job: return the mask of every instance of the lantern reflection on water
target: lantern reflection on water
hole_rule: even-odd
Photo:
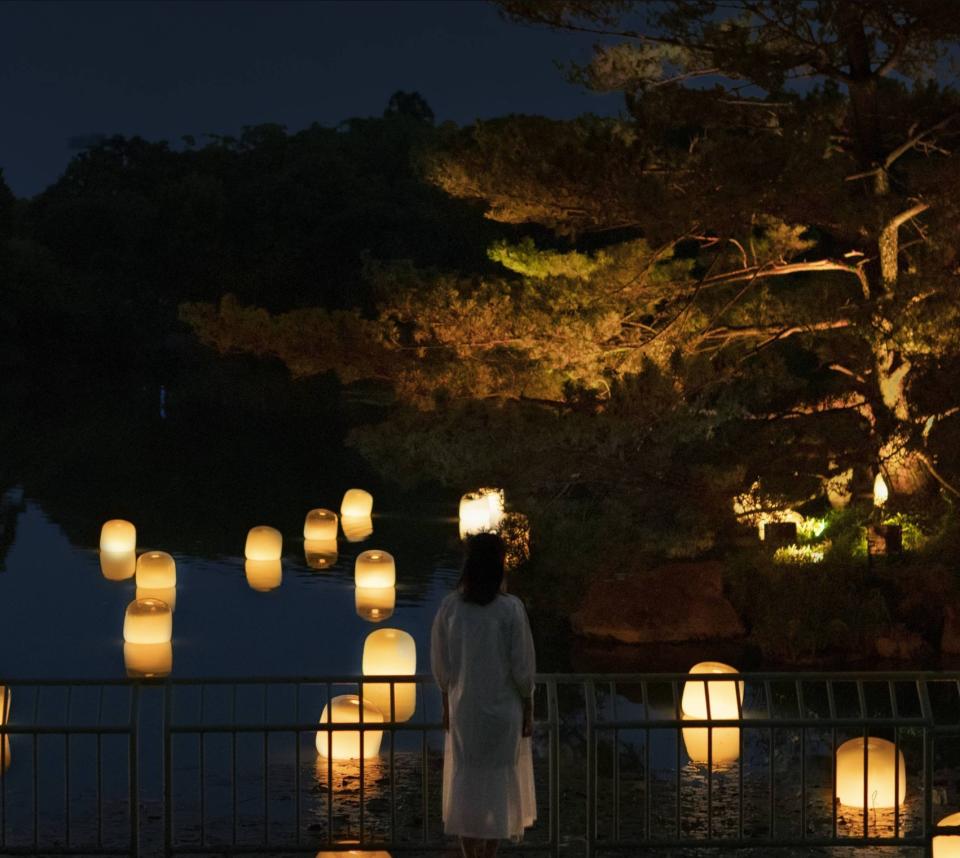
[[[744,686],[743,681],[696,681],[688,680],[684,685],[681,701],[682,720],[735,720],[739,718]],[[740,732],[738,727],[715,728],[693,727],[683,729],[683,738],[687,753],[692,762],[720,765],[734,762],[739,758]],[[734,667],[718,662],[700,662],[690,669],[689,675],[713,675],[734,674],[738,672]]]
[[[127,580],[135,575],[137,559],[134,551],[120,553],[106,552],[100,552],[100,567],[104,578],[113,581]]]
[[[325,509],[313,509],[308,512],[304,523],[303,534],[304,540],[336,540],[338,533],[338,517],[336,513]]]
[[[112,519],[104,523],[101,530],[100,543],[100,551],[114,554],[125,554],[136,550],[136,528],[131,522],[120,519]]]
[[[176,586],[176,565],[174,559],[170,554],[160,551],[151,551],[143,554],[137,559],[136,570],[136,581],[138,587],[153,588],[172,588]]]
[[[270,560],[262,560],[246,559],[245,564],[245,575],[250,588],[260,592],[267,592],[279,587],[282,582],[282,565],[280,559]]]
[[[394,558],[388,552],[381,550],[367,550],[358,555],[355,564],[355,585],[359,588],[390,588],[395,587],[396,577]]]
[[[960,858],[960,835],[942,835],[933,837],[933,858]],[[960,826],[960,813],[954,813],[938,821],[937,826]]]
[[[146,677],[160,677],[169,675],[172,671],[173,648],[171,642],[148,644],[126,642],[123,647],[124,661],[127,676],[133,678]]]
[[[317,751],[321,756],[339,760],[360,759],[360,731],[334,730],[319,729],[315,741]],[[361,700],[357,695],[341,695],[333,698],[324,708],[319,724],[360,723]],[[363,758],[371,758],[378,756],[383,731],[365,730],[363,740]],[[363,723],[383,723],[384,719],[381,711],[366,700],[362,702]]]
[[[369,850],[352,849],[344,851],[322,851],[317,854],[316,858],[355,858],[387,858],[391,858],[390,852],[380,850]]]
[[[305,561],[310,568],[319,569],[325,569],[336,564],[338,557],[338,547],[336,538],[331,539],[305,539],[304,544]]]
[[[368,518],[372,516],[373,500],[372,495],[364,490],[355,488],[351,488],[345,493],[341,504],[340,513],[342,517],[349,518]]]
[[[126,608],[123,630],[124,640],[129,643],[150,644],[165,643],[170,641],[172,636],[172,613],[167,603],[156,599],[144,599],[131,602]]]
[[[0,685],[0,726],[8,724],[11,699],[11,692],[6,686]],[[0,771],[4,771],[10,765],[11,755],[9,736],[4,733],[2,743],[0,743],[0,757],[2,757],[2,761],[0,761]]]
[[[362,672],[364,677],[404,675],[411,676],[416,674],[416,645],[412,636],[399,629],[386,628],[373,631],[367,636],[364,646],[362,660]],[[393,711],[391,707],[391,683],[364,683],[363,690],[364,698],[377,707],[389,722],[392,710],[395,722],[405,722],[413,716],[416,706],[416,683],[398,683],[393,683]]]
[[[396,598],[396,587],[375,587],[371,588],[355,587],[355,606],[357,615],[362,618],[371,622],[380,622],[391,617],[394,611]]]
[[[280,560],[282,553],[282,534],[274,528],[269,526],[256,526],[249,530],[245,546],[245,558],[249,560],[265,561]]]
[[[887,740],[869,736],[866,740],[866,755],[867,773],[866,796],[869,809],[892,808],[897,804],[903,804],[906,792],[906,771],[903,753]],[[864,809],[864,737],[858,737],[845,742],[838,747],[836,753],[836,794],[840,804]],[[895,767],[895,755],[899,762]],[[895,782],[897,787],[895,800]]]
[[[341,519],[341,525],[344,536],[349,542],[360,542],[368,538],[373,532],[372,518],[369,516],[363,516],[353,517],[343,516]]]

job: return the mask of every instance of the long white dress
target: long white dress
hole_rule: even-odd
[[[486,606],[465,602],[459,592],[445,597],[433,622],[431,651],[433,672],[440,689],[449,695],[450,727],[446,737],[443,776],[443,816],[445,833],[471,838],[520,840],[525,829],[537,819],[530,738],[522,738],[522,699],[530,697],[534,691],[535,655],[528,619],[522,602],[512,595],[500,594]]]

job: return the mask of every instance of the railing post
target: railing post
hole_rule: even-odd
[[[923,729],[924,775],[924,816],[923,833],[925,840],[925,853],[928,857],[932,855],[933,821],[933,777],[934,755],[934,720],[929,697],[929,689],[925,680],[918,678],[917,683],[921,707],[921,713],[925,723]]]
[[[164,807],[164,855],[169,857],[172,853],[172,822],[173,818],[172,799],[172,761],[171,738],[172,714],[172,703],[173,689],[168,679],[163,686],[164,709],[163,720],[163,781],[164,795],[163,799]]]
[[[130,825],[131,847],[133,855],[140,856],[139,829],[140,801],[139,768],[138,764],[139,746],[139,707],[140,685],[138,681],[131,686],[131,706],[129,728],[129,776],[130,798]]]
[[[549,748],[549,839],[552,858],[559,858],[560,852],[560,743],[559,730],[560,726],[557,684],[555,679],[549,679],[547,685]]]
[[[587,679],[585,686],[587,749],[586,820],[586,837],[585,854],[586,858],[592,858],[596,841],[597,821],[596,813],[597,809],[597,756],[595,726],[596,708],[595,688],[593,679]]]

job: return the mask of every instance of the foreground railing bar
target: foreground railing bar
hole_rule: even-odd
[[[70,761],[71,745],[69,732],[64,737],[65,772],[64,785],[65,842],[68,849],[71,842],[71,824],[70,791],[71,769]],[[71,719],[72,691],[74,687],[70,684],[67,688],[66,711],[66,720],[69,725]]]
[[[549,738],[549,783],[550,797],[549,820],[549,841],[552,847],[551,854],[556,858],[560,853],[560,819],[559,815],[560,797],[560,779],[559,762],[560,754],[559,731],[560,724],[557,685],[555,681],[548,681],[547,687]]]
[[[832,720],[787,718],[782,720],[765,718],[737,720],[733,719],[665,719],[629,719],[596,723],[595,728],[599,731],[642,729],[646,727],[665,729],[669,728],[678,729],[701,727],[711,727],[716,728],[740,726],[751,729],[798,729],[802,727],[825,730],[835,726],[839,728],[890,727],[918,727],[934,732],[956,734],[957,728],[935,728],[921,718],[877,719],[865,720],[854,718]],[[387,728],[386,724],[378,725],[376,729]]]
[[[302,736],[301,732],[297,731],[293,733],[295,745],[295,765],[296,769],[295,776],[296,799],[295,810],[295,820],[296,840],[298,848],[302,841],[301,822],[301,804],[302,800],[301,793],[301,754]],[[301,718],[301,698],[302,686],[295,686],[295,719],[299,722]]]
[[[201,844],[206,844],[206,823],[205,814],[206,810],[205,769],[205,734],[198,735],[199,749],[200,783],[200,798],[199,802],[200,818],[200,840]],[[207,686],[200,686],[200,692],[199,703],[200,713],[199,717],[202,724],[205,720],[205,694]]]
[[[231,732],[244,733],[319,732],[422,732],[426,730],[443,730],[443,723],[412,723],[368,722],[364,723],[352,722],[328,722],[319,721],[288,723],[290,722],[234,724],[221,723],[215,724],[176,725],[169,729],[172,734],[194,734]],[[41,732],[30,729],[20,729],[12,732],[28,733]],[[55,728],[44,732],[62,733],[66,731],[62,728]],[[597,725],[605,729],[612,729],[614,725]],[[127,730],[121,728],[113,731],[126,734]],[[729,725],[735,722],[723,722]],[[85,732],[95,732],[91,729]]]
[[[96,736],[97,748],[96,761],[97,759],[97,769],[96,773],[97,785],[97,842],[98,846],[102,846],[102,734],[98,731]],[[102,724],[102,716],[104,688],[102,685],[98,690],[97,714],[96,719],[98,725]]]
[[[395,762],[395,750],[396,734],[391,732],[389,736],[390,800],[390,840],[397,840],[396,795]],[[395,686],[392,682],[389,687],[390,693],[390,720],[394,722],[396,713],[395,700]],[[419,703],[421,713],[425,704],[425,700],[417,700],[420,688],[414,686],[415,706]]]
[[[863,773],[863,807],[862,811],[863,825],[863,836],[864,840],[868,836],[869,814],[870,809],[869,804],[869,776],[868,727],[864,724],[862,736],[863,740],[862,745]],[[898,767],[898,762],[895,758],[895,767]]]
[[[359,733],[359,841],[364,843],[365,797],[365,752],[364,745],[367,731],[361,729]],[[365,725],[364,686],[364,681],[361,676],[358,683],[358,693],[360,700],[360,705],[358,706],[359,724],[361,728]]]
[[[620,822],[620,799],[619,740],[619,729],[615,727],[612,746],[613,750],[612,766],[614,815],[613,820],[613,834],[614,840],[619,840],[621,831]],[[611,705],[615,721],[617,714],[617,690],[615,682],[610,682],[608,690],[610,695]]]
[[[682,804],[681,800],[682,780],[681,757],[681,733],[678,727],[675,737],[676,794],[675,799],[675,817],[676,837],[679,842],[681,838],[682,826]],[[681,704],[677,681],[671,681],[671,690],[674,712],[679,725],[681,716]]]
[[[107,848],[98,846],[94,851],[88,846],[75,846],[71,847],[64,847],[42,853],[43,856],[76,855],[89,856],[93,854],[100,856],[116,855],[123,856],[130,856],[130,850],[128,846],[120,848],[114,847]],[[38,855],[36,849],[31,845],[25,846],[4,846],[2,856],[15,855]]]
[[[924,770],[924,810],[923,831],[924,837],[929,837],[933,830],[932,789],[934,754],[933,737],[929,731],[924,731],[923,736]],[[932,723],[933,721],[932,710],[927,682],[917,679],[917,688],[921,709],[921,714]]]
[[[47,725],[5,725],[0,727],[0,736],[5,734],[12,735],[62,735],[66,734],[79,735],[128,735],[135,730],[128,726],[105,726],[101,727],[91,726]]]
[[[384,851],[396,856],[406,854],[417,856],[424,852],[439,853],[450,855],[453,851],[453,842],[448,839],[443,841],[412,843],[408,841],[393,843],[386,841],[375,841],[367,844],[359,851],[356,843],[345,846],[338,844],[323,845],[323,851],[338,855],[350,856],[351,852]],[[244,845],[216,846],[185,845],[173,851],[189,855],[210,854],[220,855],[251,854],[264,856],[264,844],[242,844]],[[532,854],[550,852],[551,846],[547,843],[523,843],[503,848],[499,854]],[[287,844],[278,842],[272,845],[270,854],[295,855],[308,855],[312,858],[317,854],[313,847],[296,847],[293,843]],[[609,847],[604,842],[602,849],[619,849],[616,845]],[[126,851],[105,854],[119,854],[128,855]],[[34,854],[28,851],[19,854]],[[632,844],[627,848],[636,849]],[[80,854],[88,855],[89,851]]]
[[[651,737],[650,729],[646,727],[644,738],[644,823],[643,831],[646,837],[651,837],[651,792],[652,784],[650,759],[651,761],[650,746]],[[650,702],[647,681],[642,681],[641,686],[641,692],[645,714],[650,712]]]
[[[422,816],[422,838],[424,842],[428,839],[429,829],[429,761],[428,734],[425,728],[421,735],[421,758],[422,762],[421,769],[421,798],[423,811]]]
[[[821,837],[802,838],[798,837],[780,838],[702,838],[690,839],[680,842],[664,839],[622,841],[602,844],[603,851],[613,851],[628,850],[635,852],[660,848],[696,849],[709,848],[732,849],[751,849],[803,847],[815,848],[842,847],[846,846],[857,849],[867,846],[906,847],[923,847],[928,845],[928,839],[921,836],[904,837],[895,841],[890,838],[873,836],[865,839],[858,837],[843,837],[834,839]]]
[[[899,738],[900,736],[900,728],[895,726],[894,731],[894,837],[895,839],[899,837],[900,817],[899,786],[900,788],[900,768],[899,764],[900,746]]]
[[[597,803],[596,799],[597,777],[597,761],[596,736],[594,728],[596,713],[596,702],[594,682],[591,678],[584,683],[584,688],[586,712],[586,730],[587,752],[586,765],[587,769],[586,798],[586,821],[587,827],[585,849],[585,858],[591,858],[596,840],[597,828]]]
[[[238,805],[237,792],[238,771],[237,756],[237,740],[236,731],[231,731],[231,763],[232,785],[232,839],[235,843],[237,839],[237,809]],[[236,716],[236,708],[237,686],[233,683],[231,697],[231,719],[235,724]]]
[[[333,756],[332,752],[333,736],[328,734],[326,738],[327,760],[327,844],[333,843],[333,798],[334,794],[333,769]],[[326,725],[325,730],[333,726],[332,717],[332,683],[328,681],[326,685],[327,713]]]
[[[139,855],[139,818],[140,812],[139,801],[140,791],[138,748],[138,742],[140,707],[140,687],[135,684],[131,691],[130,702],[130,731],[128,748],[129,762],[128,766],[131,792],[130,796],[131,800],[130,809],[131,818],[130,823],[130,843],[133,854]]]
[[[173,777],[171,734],[170,727],[172,722],[173,700],[174,688],[165,688],[164,695],[163,722],[164,726],[163,751],[164,757],[163,785],[164,793],[164,855],[170,855],[173,841],[172,775]]]
[[[32,797],[33,801],[33,841],[35,849],[38,847],[39,815],[39,791],[38,742],[39,736],[34,735],[32,739],[32,747],[33,777],[32,781],[33,793]]]

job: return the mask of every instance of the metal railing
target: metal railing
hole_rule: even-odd
[[[380,849],[394,855],[434,854],[451,846],[441,827],[443,739],[439,698],[430,677],[337,678],[5,682],[10,716],[0,725],[0,854],[311,854],[355,848]],[[930,853],[933,835],[960,834],[960,829],[935,827],[960,801],[960,674],[935,673],[723,674],[542,675],[538,678],[533,746],[540,818],[518,849],[556,856],[634,854],[653,848],[753,847],[795,849],[890,846]],[[410,720],[363,721],[352,723],[320,721],[325,709],[338,694],[369,695],[371,684],[388,685],[386,709],[414,708]],[[858,796],[849,806],[835,800],[848,776],[836,762],[844,742],[853,742]],[[318,751],[343,734],[359,743],[359,759],[340,761]],[[868,750],[867,739],[885,741],[892,767]],[[691,711],[683,692],[690,687],[706,711]],[[884,802],[882,789],[898,798]]]

